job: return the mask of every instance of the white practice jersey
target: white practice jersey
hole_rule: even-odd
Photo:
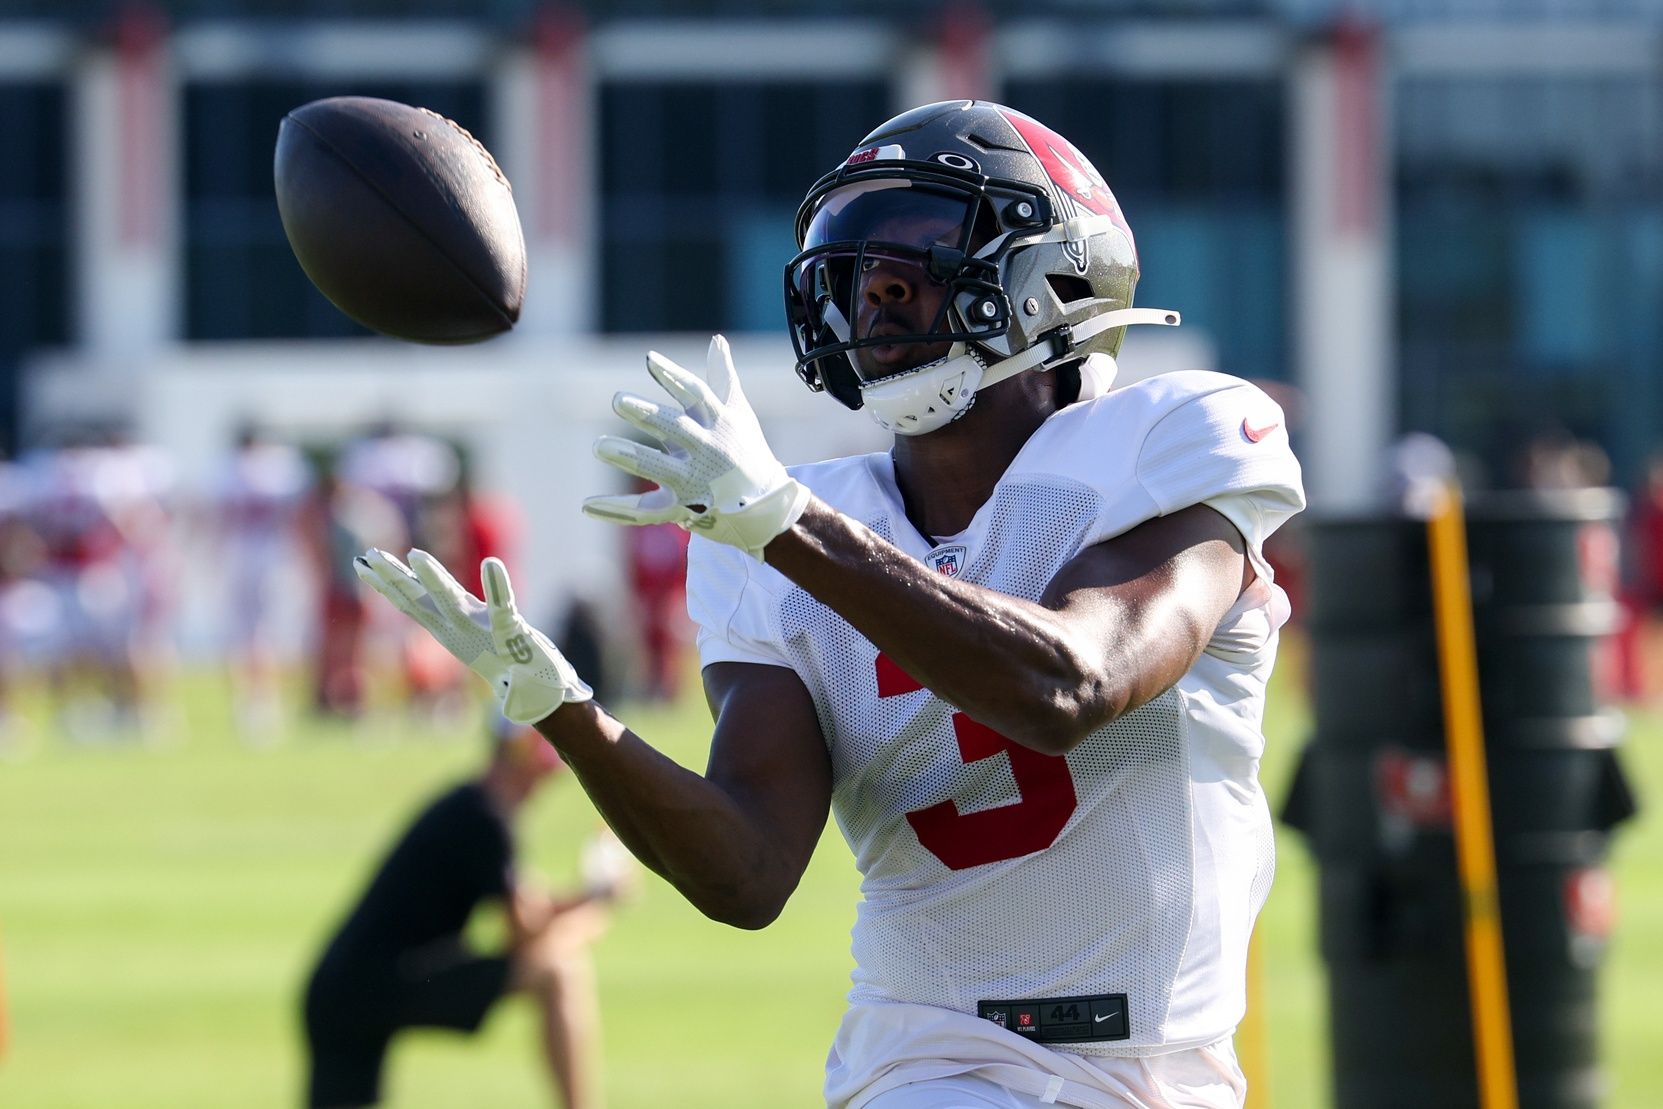
[[[1129,1019],[1126,1039],[1049,1045],[1086,1055],[1146,1055],[1213,1043],[1231,1032],[1244,1010],[1245,948],[1274,869],[1271,821],[1257,778],[1264,693],[1287,603],[1262,555],[1263,540],[1304,505],[1300,475],[1277,404],[1252,384],[1211,372],[1160,375],[1059,411],[1034,433],[964,533],[938,544],[919,535],[906,518],[887,453],[844,458],[792,470],[821,498],[936,570],[1006,594],[1036,601],[1063,565],[1084,549],[1156,517],[1204,502],[1231,520],[1245,539],[1258,579],[1227,614],[1199,660],[1173,689],[1093,734],[1065,756],[1049,756],[1018,746],[965,716],[905,674],[838,615],[767,566],[696,536],[691,549],[688,598],[704,663],[739,661],[793,668],[812,695],[832,758],[835,815],[856,857],[864,894],[853,933],[853,1003],[903,1002],[976,1015],[979,1001],[1125,994]]]

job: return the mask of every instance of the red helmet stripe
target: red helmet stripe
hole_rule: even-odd
[[[1108,216],[1132,242],[1132,233],[1115,198],[1104,179],[1085,157],[1068,140],[1032,118],[1008,108],[999,108],[1001,112],[1017,131],[1060,192],[1088,211]]]

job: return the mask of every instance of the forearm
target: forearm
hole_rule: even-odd
[[[591,701],[566,705],[536,725],[540,733],[555,745],[617,837],[642,863],[669,882],[706,916],[738,927],[757,928],[771,922],[795,885],[801,870],[780,854],[766,828],[720,785],[673,762]]]
[[[867,528],[816,499],[794,527],[774,540],[766,550],[766,562],[835,610],[914,679],[973,718],[1024,745],[1050,752],[1067,749],[1090,731],[1144,700],[1151,692],[1133,662],[1144,636],[1134,611],[1112,612],[1112,602],[1101,602],[1092,626],[1112,628],[1111,635],[1081,636],[1059,610],[932,572]]]

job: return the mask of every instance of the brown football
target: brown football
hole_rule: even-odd
[[[336,97],[310,102],[290,112],[280,124],[274,160],[275,191],[282,223],[297,260],[315,285],[344,313],[375,331],[415,342],[449,344],[476,342],[509,330],[519,318],[527,280],[525,245],[509,183],[491,155],[467,130],[434,112],[393,101],[364,97]]]

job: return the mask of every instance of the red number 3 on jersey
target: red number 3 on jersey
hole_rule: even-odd
[[[962,761],[968,764],[1006,752],[1021,798],[1013,803],[973,813],[960,813],[954,801],[948,800],[905,814],[922,845],[950,869],[959,870],[1029,854],[1051,846],[1078,804],[1066,757],[1042,754],[1022,746],[961,713],[954,713],[952,723]],[[879,697],[888,697],[913,692],[925,688],[881,652],[876,661]]]

